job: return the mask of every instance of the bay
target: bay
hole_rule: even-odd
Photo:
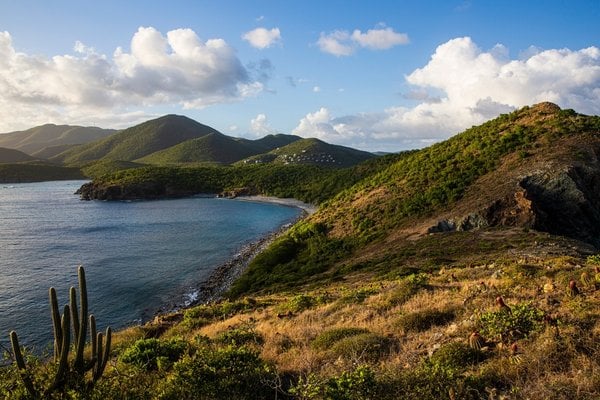
[[[180,301],[183,294],[208,277],[215,267],[225,262],[244,246],[274,231],[298,217],[301,210],[281,205],[199,197],[168,200],[125,202],[81,201],[74,193],[85,181],[65,181],[21,184],[0,184],[0,344],[8,347],[8,332],[13,329],[18,332],[22,344],[40,351],[47,349],[52,338],[47,288],[56,287],[60,306],[67,302],[69,286],[77,286],[77,265],[83,265],[86,271],[90,312],[94,313],[100,329],[108,325],[118,329],[147,320],[162,306]]]

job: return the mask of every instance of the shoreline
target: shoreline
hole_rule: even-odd
[[[298,208],[302,211],[300,215],[259,239],[249,242],[238,250],[225,262],[219,265],[211,272],[207,278],[187,290],[172,304],[166,305],[158,309],[154,314],[154,319],[165,314],[175,313],[198,305],[221,301],[224,295],[238,277],[242,275],[252,260],[292,226],[299,221],[314,213],[318,207],[297,200],[264,196],[241,196],[231,200],[269,203]]]

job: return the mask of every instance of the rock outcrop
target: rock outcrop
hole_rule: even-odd
[[[600,247],[600,169],[597,161],[586,165],[573,166],[565,171],[557,171],[551,174],[533,174],[525,177],[520,180],[515,191],[510,195],[492,202],[487,207],[465,215],[442,220],[428,229],[429,233],[456,231],[466,231],[482,228],[499,226],[531,228],[536,230],[577,239]]]

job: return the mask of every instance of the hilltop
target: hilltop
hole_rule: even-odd
[[[47,148],[60,146],[64,149],[71,146],[96,141],[117,131],[110,129],[105,129],[94,127],[88,127],[65,125],[46,124],[41,126],[36,127],[22,131],[18,131],[0,134],[0,147],[4,147],[19,150],[27,154],[41,157],[35,153],[43,151]]]

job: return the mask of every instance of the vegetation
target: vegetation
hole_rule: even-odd
[[[113,173],[97,180],[105,185],[173,184],[191,191],[233,189],[247,186],[261,193],[285,194],[322,204],[317,214],[298,223],[257,256],[223,301],[197,306],[118,333],[113,339],[113,352],[100,381],[86,391],[65,390],[56,398],[217,399],[281,398],[298,399],[597,399],[600,394],[600,286],[596,285],[600,257],[591,245],[517,225],[484,226],[479,229],[433,233],[426,229],[458,208],[461,213],[498,199],[486,193],[515,195],[514,187],[504,193],[503,183],[537,166],[553,163],[546,171],[574,165],[574,158],[586,161],[599,146],[600,118],[579,115],[547,104],[520,110],[470,130],[446,142],[420,151],[377,158],[348,169],[326,169],[304,165],[171,168],[147,167]],[[27,398],[27,388],[16,364],[0,368],[0,397]],[[55,373],[55,364],[24,353],[32,383],[36,388]],[[328,180],[334,188],[319,186]]]
[[[20,163],[16,164],[0,164],[0,183],[20,183],[46,181],[84,179],[84,177],[78,168],[64,167],[41,163]]]
[[[70,305],[65,305],[63,315],[60,314],[55,289],[50,287],[49,294],[54,336],[54,362],[55,372],[50,384],[44,384],[42,388],[36,388],[21,351],[17,333],[12,330],[10,337],[15,364],[28,395],[33,398],[50,396],[53,392],[64,393],[69,390],[86,391],[94,385],[102,375],[110,355],[111,343],[111,328],[107,328],[105,335],[96,332],[96,323],[93,315],[89,315],[89,323],[91,342],[90,349],[91,357],[89,361],[84,359],[85,344],[87,336],[88,310],[87,291],[84,268],[80,266],[78,270],[80,307],[77,309],[77,293],[74,287],[70,287]],[[71,324],[73,329],[73,347],[74,353],[71,365],[69,361],[69,355],[71,348]],[[85,374],[90,371],[90,380],[85,383]]]

